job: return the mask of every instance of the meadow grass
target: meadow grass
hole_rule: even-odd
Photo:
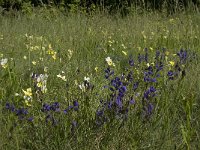
[[[196,13],[184,13],[167,16],[163,14],[149,13],[140,15],[135,13],[124,18],[102,14],[97,14],[89,16],[81,14],[72,14],[64,15],[56,12],[49,14],[37,12],[28,15],[18,14],[14,16],[0,16],[0,52],[1,56],[0,77],[0,135],[0,149],[171,149],[200,149],[200,130],[199,125],[200,119],[200,81],[199,55],[200,49],[200,15]],[[156,81],[144,82],[144,72],[151,66],[156,69],[155,53],[160,51],[159,61],[163,62],[163,69]],[[113,93],[118,94],[126,86],[122,94],[127,93],[123,97],[123,106],[121,111],[120,104],[114,101],[113,107],[109,110],[104,106],[111,98]],[[124,85],[113,91],[106,86],[112,87],[112,79],[119,76]],[[187,62],[182,63],[177,54],[182,49],[187,51]],[[170,70],[177,71],[176,63],[181,70],[172,80],[168,74]],[[145,100],[145,92],[152,86],[156,88],[155,95],[149,94]],[[105,71],[108,67],[115,72],[107,80],[105,77]],[[148,61],[144,60],[140,64],[138,60],[138,53],[145,56],[148,52]],[[131,69],[133,73],[133,83],[129,84],[127,75]],[[139,86],[137,90],[132,90],[132,84],[139,81]],[[153,109],[149,110],[150,103],[146,99],[150,98]],[[149,111],[144,112],[147,106]],[[130,59],[135,61],[132,65]],[[110,57],[110,62],[105,60]]]

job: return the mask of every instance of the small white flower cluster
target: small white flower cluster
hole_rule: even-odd
[[[6,58],[2,59],[1,58],[0,63],[3,68],[6,68],[8,65],[8,59]]]
[[[68,55],[69,61],[71,59],[73,54],[73,50],[69,49],[68,50]]]
[[[42,74],[38,75],[36,74],[32,74],[32,78],[34,79],[35,84],[37,88],[37,92],[40,91],[43,93],[46,93],[47,91],[47,86],[46,88],[48,75],[46,74]]]
[[[58,74],[57,77],[63,80],[63,81],[67,81],[66,76],[65,75],[61,75],[64,74],[66,72],[62,71],[61,73],[63,74]]]
[[[115,65],[110,57],[109,57],[105,58],[105,59],[109,66],[115,66]]]
[[[78,85],[80,89],[84,92],[86,92],[86,89],[89,87],[90,79],[89,77],[84,77],[84,82],[82,84]]]

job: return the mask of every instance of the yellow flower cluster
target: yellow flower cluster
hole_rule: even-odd
[[[47,53],[52,56],[53,59],[56,60],[57,51],[56,53],[52,48],[51,44],[49,44],[48,48]]]
[[[24,96],[25,103],[27,106],[31,106],[32,100],[33,99],[32,96],[32,89],[30,88],[28,88],[25,90],[22,89],[22,90],[24,94],[24,95],[23,98]]]

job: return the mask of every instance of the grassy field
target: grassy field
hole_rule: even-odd
[[[140,15],[135,13],[124,18],[102,14],[97,14],[90,16],[79,14],[70,14],[66,16],[56,12],[50,14],[37,12],[29,15],[0,16],[0,58],[1,62],[0,69],[0,149],[4,150],[9,149],[93,149],[170,149],[189,149],[193,150],[200,149],[200,75],[199,59],[200,45],[200,15],[196,13],[184,13],[167,16],[163,14],[149,13]]]

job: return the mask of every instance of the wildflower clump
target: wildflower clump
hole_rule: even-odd
[[[155,110],[156,101],[161,95],[160,91],[161,91],[160,87],[163,83],[162,77],[163,79],[167,78],[166,82],[170,82],[170,80],[180,80],[184,77],[186,73],[184,64],[189,61],[187,51],[181,50],[177,54],[178,58],[174,60],[169,61],[164,59],[171,54],[166,54],[166,49],[158,50],[156,51],[154,61],[150,56],[147,48],[144,49],[144,54],[139,53],[136,61],[131,55],[127,61],[130,66],[124,70],[126,71],[119,75],[115,74],[113,69],[112,71],[110,68],[112,61],[109,57],[107,60],[108,67],[105,71],[105,77],[108,81],[108,84],[104,86],[105,93],[109,93],[105,97],[101,97],[100,103],[99,107],[96,112],[96,125],[100,126],[106,123],[112,123],[115,119],[119,120],[124,121],[128,118],[130,111],[134,111],[141,115],[144,120],[149,120],[153,114]],[[170,64],[170,68],[168,67]]]
[[[40,74],[32,73],[32,76],[31,76],[33,80],[34,86],[34,88],[37,94],[41,94],[39,93],[43,94],[47,92],[47,83],[48,75],[46,74]]]
[[[32,101],[33,99],[32,94],[33,96],[32,91],[32,89],[30,88],[26,89],[28,90],[24,90],[22,89],[24,96],[23,97],[25,101],[25,103],[27,106],[31,106]]]
[[[5,109],[9,111],[17,116],[19,121],[25,121],[32,122],[34,119],[34,117],[30,115],[29,114],[28,109],[26,108],[20,107],[22,108],[17,108],[15,105],[8,102],[6,102],[5,107]]]
[[[57,52],[53,50],[52,46],[51,45],[50,43],[48,47],[47,54],[48,54],[55,60],[56,60]]]
[[[8,59],[6,58],[2,59],[1,58],[0,63],[1,65],[4,69],[8,67]]]
[[[78,85],[79,87],[82,91],[82,92],[86,92],[86,91],[94,89],[93,88],[93,86],[90,82],[90,78],[88,77],[84,77],[84,80],[82,84]]]
[[[105,59],[108,65],[111,66],[115,66],[115,65],[110,57],[108,57]]]

